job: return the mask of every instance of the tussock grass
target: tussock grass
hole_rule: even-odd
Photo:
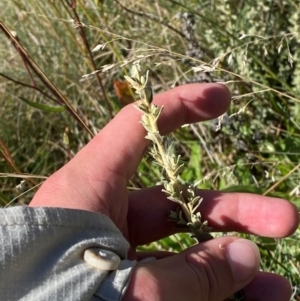
[[[17,40],[46,77],[60,94],[50,89],[43,76],[34,73],[8,37],[2,32],[0,36],[0,148],[3,155],[0,159],[1,184],[0,195],[0,204],[4,206],[13,200],[12,204],[28,202],[42,180],[64,164],[98,131],[122,108],[113,87],[114,80],[123,80],[133,62],[139,62],[150,71],[150,80],[155,93],[183,83],[207,81],[222,82],[230,87],[233,94],[232,105],[228,113],[216,120],[183,128],[174,133],[177,149],[186,164],[182,177],[188,182],[198,181],[200,188],[254,192],[287,198],[300,207],[300,110],[299,21],[300,6],[295,1],[200,1],[145,1],[77,0],[76,12],[66,1],[46,1],[30,0],[23,3],[12,1],[0,2],[1,20],[10,31],[15,31]],[[294,288],[293,300],[299,300],[300,266],[299,248],[300,230],[294,236],[281,240],[269,240],[262,238],[253,238],[261,247],[264,270],[281,273],[289,278]],[[129,185],[133,190],[161,182],[160,171],[145,159]],[[180,250],[180,246],[174,236],[146,247]],[[179,235],[183,247],[189,246],[187,236]],[[21,175],[12,178],[11,173]],[[97,50],[97,44],[103,47]]]

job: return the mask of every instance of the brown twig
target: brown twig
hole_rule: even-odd
[[[0,153],[8,164],[14,171],[17,174],[22,174],[22,172],[20,170],[16,165],[14,161],[8,148],[4,142],[4,141],[0,139]],[[24,180],[28,180],[31,184],[36,185],[37,183],[32,179],[25,179],[24,177]]]
[[[20,81],[14,79],[0,72],[0,76],[1,76],[7,79],[8,80],[13,82],[21,86],[27,87],[28,88],[33,89],[37,91],[47,98],[61,105],[61,102],[51,96],[43,91],[39,88],[33,85],[30,85]]]
[[[188,39],[183,33],[167,23],[162,21],[157,18],[153,16],[151,16],[145,13],[132,10],[127,7],[123,5],[117,0],[114,1],[124,10],[132,14],[136,15],[149,19],[166,27],[173,31],[180,36],[185,39],[188,40]]]
[[[81,38],[85,47],[91,62],[94,70],[92,71],[97,71],[97,67],[88,41],[83,27],[81,25],[82,23],[76,9],[76,0],[69,0],[71,1],[66,1],[70,7],[73,12],[75,25],[79,25],[77,27]],[[95,75],[98,83],[103,95],[103,97],[107,106],[111,120],[113,117],[112,109],[110,104],[105,90],[102,81],[98,72],[96,72]],[[62,2],[65,0],[61,0]]]
[[[51,92],[52,94],[56,96],[59,101],[66,106],[68,110],[73,116],[93,138],[94,135],[89,128],[73,108],[65,96],[63,96],[59,90],[55,86],[45,74],[42,70],[35,62],[33,59],[20,43],[9,30],[4,24],[4,23],[0,21],[0,28],[8,38],[17,51],[19,52],[21,56],[26,62],[26,66],[28,66],[36,75]],[[33,82],[32,89],[36,89]]]

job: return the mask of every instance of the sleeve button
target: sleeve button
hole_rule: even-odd
[[[115,270],[119,267],[121,261],[120,257],[113,252],[105,249],[96,248],[93,248],[85,250],[84,255],[84,260],[89,264],[94,267],[99,269],[102,270],[110,271]]]

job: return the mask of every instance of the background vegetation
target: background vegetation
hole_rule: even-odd
[[[1,20],[0,51],[0,155],[0,170],[1,174],[0,202],[2,206],[28,203],[43,179],[62,166],[112,118],[130,97],[121,97],[129,93],[127,89],[116,91],[114,87],[128,72],[132,63],[138,61],[146,68],[151,70],[150,75],[155,92],[166,90],[175,85],[192,82],[224,82],[233,92],[232,107],[220,119],[183,128],[174,133],[176,148],[186,163],[183,177],[185,181],[197,181],[200,188],[233,191],[248,191],[286,198],[300,207],[300,71],[299,32],[300,2],[295,0],[212,0],[208,1],[160,0],[151,1],[141,0],[81,0],[17,1],[0,1]],[[251,237],[260,247],[263,259],[262,268],[267,271],[281,273],[290,279],[294,290],[292,300],[300,300],[300,230],[293,236],[282,240]],[[161,180],[160,173],[148,160],[144,160],[128,186],[135,189],[157,184]],[[142,248],[158,248],[178,251],[192,243],[186,235],[168,238]]]

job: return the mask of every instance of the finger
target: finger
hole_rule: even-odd
[[[99,174],[98,168],[103,166],[110,170],[118,171],[128,180],[135,171],[140,161],[145,149],[149,141],[145,139],[146,132],[140,123],[141,113],[134,105],[128,105],[94,138],[92,142],[83,149],[77,157],[81,160],[81,165],[84,165],[86,169],[93,170],[96,165]],[[181,86],[157,95],[154,99],[154,103],[160,106],[165,106],[158,122],[159,128],[162,134],[167,134],[184,124],[196,122],[214,118],[225,112],[230,104],[230,93],[224,85],[214,84],[191,84],[189,85]]]
[[[104,208],[99,205],[107,204],[111,201],[109,206],[116,206],[116,200],[120,200],[124,193],[127,182],[137,167],[147,144],[145,131],[140,123],[141,112],[132,105],[128,105],[87,145],[66,165],[47,180],[40,189],[31,202],[31,206],[52,206],[74,208],[97,211],[105,213],[110,212],[109,208]],[[159,105],[166,105],[159,120],[159,128],[162,133],[166,134],[184,124],[205,120],[217,117],[228,108],[230,101],[230,93],[225,86],[217,84],[190,84],[181,86],[155,96],[154,102]],[[107,202],[100,202],[104,198]]]
[[[214,191],[207,191],[201,190],[198,194],[204,198],[199,208],[203,221],[207,220],[209,226],[213,228],[213,231],[235,231],[271,237],[284,237],[293,233],[297,228],[299,224],[299,215],[296,206],[285,200],[246,193],[225,193]],[[161,191],[162,187],[160,186],[130,193],[128,220],[129,230],[131,234],[131,242],[134,246],[148,243],[178,232],[174,223],[168,220],[168,214],[169,210],[175,211],[178,205],[171,201],[167,200],[165,194]]]
[[[291,286],[288,280],[281,276],[273,273],[259,272],[255,277],[250,284],[243,289],[243,293],[246,300],[267,301],[267,300],[278,301],[286,301],[290,300],[291,294]]]
[[[256,276],[260,262],[260,257],[258,249],[255,244],[249,241],[231,237],[227,237],[209,241],[190,248],[179,254],[149,263],[139,264],[133,272],[132,278],[126,293],[122,300],[167,300],[180,301],[184,300],[195,301],[206,301],[210,300],[219,301],[223,300],[231,296],[248,284]]]

